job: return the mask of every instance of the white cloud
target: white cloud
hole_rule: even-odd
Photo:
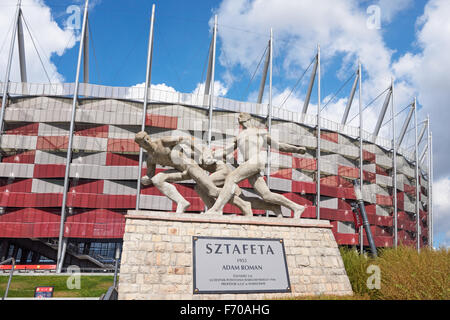
[[[377,3],[380,7],[381,11],[381,18],[382,20],[387,22],[391,22],[395,16],[396,15],[403,10],[407,9],[409,7],[413,4],[413,0],[394,0],[396,1],[388,0],[381,0]]]
[[[214,82],[214,96],[219,96],[223,97],[227,94],[228,90],[227,86],[220,81],[216,80]],[[205,82],[201,83],[198,83],[196,87],[193,91],[192,93],[196,94],[203,95],[205,90]]]
[[[448,123],[450,119],[450,110],[448,106],[450,99],[450,92],[447,87],[450,82],[450,61],[447,56],[450,51],[450,21],[447,16],[450,11],[450,2],[445,0],[432,0],[426,5],[424,14],[418,20],[417,42],[421,51],[417,54],[406,53],[392,66],[399,79],[412,83],[417,89],[419,102],[423,107],[419,112],[420,118],[424,118],[426,114],[430,114],[431,127],[433,132],[433,137],[435,168],[436,177],[450,176],[450,168],[447,164],[450,153],[450,146],[446,139],[448,135]]]
[[[298,111],[302,109],[304,103],[304,99],[303,99],[295,93],[291,93],[291,89],[287,88],[280,92],[277,88],[274,88],[272,98],[272,102],[274,106],[282,107],[289,110],[294,111]],[[264,99],[265,103],[267,103],[268,98],[266,93]],[[256,97],[251,100],[256,100],[257,93],[255,91],[254,96]]]
[[[404,56],[393,65],[393,69],[397,77],[402,78],[408,79],[408,77],[415,68],[419,67],[421,62],[421,58],[409,52],[407,52]]]
[[[397,76],[410,82],[417,88],[419,102],[424,106],[419,112],[422,119],[426,114],[430,114],[431,127],[433,134],[433,153],[435,182],[433,191],[435,208],[435,235],[439,235],[444,243],[450,244],[450,204],[448,198],[450,190],[450,169],[448,165],[448,160],[450,156],[450,146],[447,140],[449,131],[450,111],[448,107],[450,99],[450,92],[448,86],[450,82],[450,61],[447,56],[450,51],[450,21],[448,17],[450,10],[450,2],[445,0],[430,0],[426,5],[424,13],[417,21],[418,30],[416,36],[420,52],[416,54],[407,53],[400,58],[394,65]]]
[[[74,46],[77,39],[72,30],[67,29],[63,29],[55,22],[50,9],[42,0],[22,0],[22,11],[26,21],[32,33],[44,65],[50,78],[51,82],[63,82],[65,79],[57,70],[56,66],[50,59],[56,55],[60,56],[64,54],[65,50]],[[0,10],[0,40],[4,45],[0,55],[0,69],[1,81],[3,81],[5,75],[12,30],[11,28],[15,13],[17,1],[8,0],[2,3],[2,10]],[[23,23],[25,45],[26,63],[28,82],[49,82],[45,74],[25,25]],[[20,81],[17,40],[15,40],[15,52],[13,58],[11,73],[11,81]]]
[[[197,104],[201,104],[205,103],[204,94],[205,83],[198,83],[192,94],[179,92],[174,88],[164,83],[159,84],[151,84],[150,96],[150,100],[176,103]],[[130,99],[142,100],[144,94],[145,82],[137,84],[129,88],[126,94],[125,98]],[[214,90],[215,96],[225,96],[228,90],[222,82],[218,81],[214,81]]]
[[[169,86],[164,83],[160,84],[151,84],[151,89],[153,89],[170,92],[177,92],[173,87]],[[132,88],[144,88],[145,86],[145,82],[142,83],[138,84],[137,84],[131,87]]]
[[[446,177],[448,178],[443,178],[434,183],[433,197],[434,205],[434,224],[435,230],[434,234],[438,234],[443,238],[441,241],[443,245],[450,246],[450,199],[448,195],[450,194],[450,178]]]
[[[322,72],[323,74],[331,64],[336,65],[336,57],[343,59],[337,76],[341,77],[356,69],[358,58],[363,66],[363,101],[364,105],[388,87],[394,73],[391,67],[393,50],[387,47],[383,39],[381,31],[367,28],[368,15],[357,1],[315,0],[296,1],[266,0],[224,0],[216,11],[219,17],[219,35],[222,50],[220,54],[226,56],[227,63],[224,67],[229,65],[242,67],[247,72],[253,71],[268,40],[270,27],[274,29],[274,58],[283,70],[278,70],[283,76],[297,79],[315,55],[317,44],[321,44]],[[406,82],[397,84],[403,89],[396,92],[396,101],[399,106],[407,104],[412,98],[414,90]],[[409,1],[402,1],[397,5],[388,5],[383,0],[380,4],[392,16],[409,5]],[[376,115],[381,107],[384,97],[382,97],[366,112]],[[373,131],[377,118],[370,116],[365,124],[365,130]],[[330,104],[329,109],[337,112],[344,110]],[[331,117],[340,119],[341,115],[330,113]],[[252,32],[237,32],[235,29],[249,30]],[[307,89],[302,88],[303,95]]]
[[[150,94],[155,97],[159,94],[163,94],[163,95],[175,93],[179,93],[173,87],[169,86],[164,83],[160,84],[151,84],[150,90]],[[130,88],[127,93],[125,98],[130,99],[143,100],[142,98],[144,94],[145,82],[143,82],[130,87]],[[156,93],[151,91],[154,90],[159,93],[158,94],[154,94]]]

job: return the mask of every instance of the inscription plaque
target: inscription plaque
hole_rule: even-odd
[[[266,293],[291,292],[288,269],[286,261],[283,239],[243,238],[209,237],[193,236],[193,288],[194,294],[211,293]]]

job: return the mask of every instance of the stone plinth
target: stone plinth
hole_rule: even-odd
[[[344,295],[353,294],[329,221],[310,219],[295,219],[264,217],[216,216],[200,214],[178,214],[165,212],[143,211],[129,211],[127,215],[119,279],[119,299],[190,299],[259,299],[308,295],[331,294]],[[283,238],[292,292],[288,293],[218,294],[193,294],[193,270],[192,241],[193,236],[256,238]]]

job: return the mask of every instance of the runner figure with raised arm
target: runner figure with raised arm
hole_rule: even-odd
[[[272,139],[265,129],[255,127],[252,123],[252,117],[247,113],[240,113],[238,121],[244,128],[235,139],[235,144],[244,157],[244,162],[237,168],[227,175],[224,185],[215,203],[206,213],[211,214],[221,214],[225,205],[233,195],[238,183],[248,178],[250,183],[265,202],[271,203],[287,207],[294,212],[294,217],[299,219],[305,208],[305,207],[290,200],[282,195],[270,191],[264,179],[264,171],[267,161],[267,151],[262,149],[264,145],[269,145],[273,148],[283,152],[305,154],[306,148],[284,143],[280,143]],[[281,212],[276,214],[280,215]]]
[[[200,160],[200,167],[211,173],[209,177],[216,187],[223,187],[227,176],[232,172],[232,168],[222,161],[213,156],[213,152],[208,146],[203,146],[202,153]],[[269,203],[257,197],[243,195],[244,194],[238,185],[234,192],[234,196],[238,196],[247,202],[251,202],[251,208],[255,209],[272,211],[278,215],[282,214],[281,210],[281,206],[273,203]],[[208,191],[204,189],[204,185],[198,183],[195,187],[196,192],[200,195],[205,204],[210,208],[213,206],[219,194],[214,197],[208,196]]]

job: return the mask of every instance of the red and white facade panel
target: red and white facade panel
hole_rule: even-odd
[[[127,210],[135,209],[138,174],[145,174],[146,166],[138,170],[139,147],[134,141],[135,134],[139,131],[142,120],[142,104],[137,102],[109,99],[82,99],[77,108],[67,205],[72,208],[65,224],[65,237],[107,239],[122,238]],[[0,164],[0,206],[4,208],[0,218],[0,237],[20,238],[57,237],[68,143],[71,99],[39,97],[10,99],[5,115],[5,130],[1,146],[3,153]],[[352,180],[359,178],[359,140],[338,133],[324,130],[321,135],[321,218],[331,220],[338,244],[352,245],[358,243],[350,202],[355,199]],[[316,173],[317,163],[315,156],[317,141],[314,128],[287,121],[278,121],[274,119],[272,123],[272,136],[280,141],[308,147],[305,155],[285,153],[271,150],[271,177],[269,183],[271,189],[306,207],[304,218],[315,218]],[[363,196],[377,246],[393,246],[393,232],[392,159],[390,153],[377,145],[364,143],[364,183]],[[208,113],[206,109],[177,105],[150,104],[146,119],[146,131],[154,138],[170,135],[192,135],[198,139],[206,140],[208,127]],[[415,223],[415,173],[413,165],[399,155],[397,181],[399,239],[404,243],[414,243]],[[239,132],[238,113],[217,111],[213,114],[212,148],[217,149],[216,156]],[[153,186],[141,187],[140,209],[172,211],[176,205]],[[206,207],[194,190],[194,183],[191,179],[175,186],[191,204],[187,212],[201,212]],[[420,204],[423,241],[427,242],[427,211],[426,204],[428,183],[421,177],[421,199]],[[255,196],[251,186],[246,180],[239,184],[247,195]],[[227,204],[224,211],[228,213],[240,213],[236,207]],[[227,159],[234,159],[238,165],[243,157],[236,152]],[[254,214],[265,214],[260,210],[254,210]],[[168,169],[158,166],[157,172]],[[255,120],[262,126],[263,120]]]

